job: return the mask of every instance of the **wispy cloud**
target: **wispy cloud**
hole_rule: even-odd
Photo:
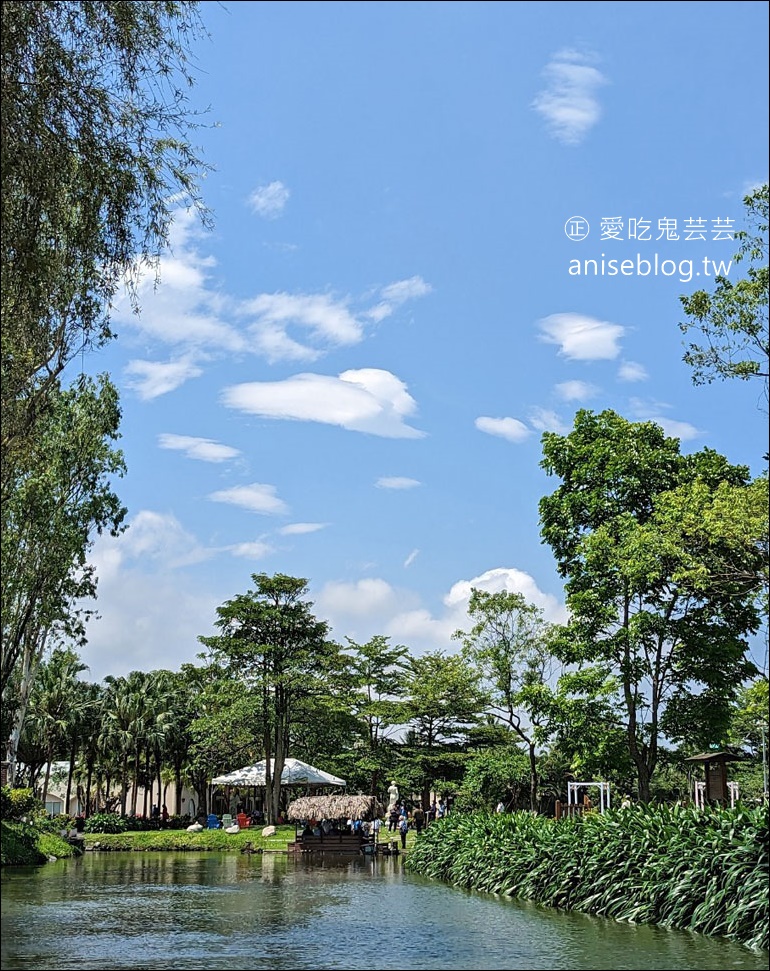
[[[170,433],[163,433],[158,436],[158,443],[161,448],[181,451],[185,453],[187,457],[209,462],[218,463],[237,457],[240,453],[238,449],[204,438],[178,435]]]
[[[235,544],[225,548],[229,552],[234,556],[243,558],[259,560],[264,558],[274,552],[273,548],[267,543],[260,541],[252,541]]]
[[[285,513],[288,509],[286,503],[276,496],[276,487],[268,484],[253,483],[248,485],[237,486],[211,493],[208,497],[213,501],[231,504],[257,513],[270,515]]]
[[[110,576],[127,560],[135,560],[156,565],[164,569],[172,569],[197,563],[209,558],[215,551],[203,547],[193,535],[187,531],[173,514],[161,513],[151,510],[140,510],[129,523],[129,529],[111,542],[100,543],[101,563],[100,578]]]
[[[422,438],[424,433],[406,424],[406,419],[416,411],[416,402],[409,394],[404,383],[389,371],[377,369],[346,370],[337,377],[310,373],[299,374],[282,381],[272,382],[252,382],[230,386],[222,392],[224,405],[261,417],[319,422],[389,438]]]
[[[139,331],[143,337],[188,349],[200,350],[206,348],[218,353],[248,350],[248,345],[239,330],[227,321],[231,302],[217,290],[211,278],[216,262],[212,257],[202,255],[195,245],[201,233],[192,210],[180,210],[175,213],[170,230],[169,250],[159,261],[157,274],[148,266],[136,282],[141,313],[135,313],[125,293],[115,302],[113,318],[126,327]]]
[[[410,489],[419,486],[421,483],[417,480],[407,477],[389,476],[391,477],[381,477],[376,481],[375,485],[379,488],[397,490],[401,490]]]
[[[496,418],[482,416],[475,419],[475,427],[485,433],[503,438],[513,442],[523,442],[531,435],[531,431],[524,423],[512,417]]]
[[[676,438],[682,441],[689,441],[700,437],[702,433],[697,427],[690,423],[669,418],[665,416],[650,416],[649,420],[653,421],[661,426],[668,437]]]
[[[668,403],[637,398],[632,398],[628,403],[635,418],[644,421],[651,421],[659,425],[668,437],[677,438],[682,441],[690,441],[703,435],[702,431],[689,422],[673,419],[661,413],[671,407]]]
[[[420,550],[418,549],[413,549],[406,559],[403,564],[404,568],[408,568],[415,560],[419,554]]]
[[[316,360],[329,345],[340,346],[356,344],[363,339],[364,331],[362,324],[350,310],[348,299],[335,299],[327,294],[313,294],[265,293],[243,303],[239,309],[242,314],[254,318],[248,329],[253,339],[253,346],[271,362],[282,360]],[[289,334],[290,327],[302,333],[303,341],[296,339]]]
[[[575,313],[562,313],[549,316],[539,321],[543,341],[558,345],[561,354],[570,359],[579,360],[593,360],[614,359],[620,352],[619,341],[626,330],[620,325]]]
[[[381,301],[367,312],[367,317],[378,322],[389,316],[399,307],[409,300],[424,296],[432,292],[432,288],[420,275],[416,275],[411,278],[395,282],[382,288],[380,292]]]
[[[285,526],[277,531],[282,535],[301,535],[315,532],[325,528],[327,523],[293,523]]]
[[[532,407],[529,413],[529,421],[533,428],[542,432],[549,431],[564,435],[570,431],[570,426],[566,425],[557,413],[553,411],[539,407]]]
[[[556,390],[560,397],[566,401],[579,401],[586,400],[596,395],[598,389],[592,384],[579,380],[570,380],[556,385]]]
[[[607,82],[607,78],[596,68],[592,66],[593,57],[575,50],[562,50],[553,56],[543,72],[547,82],[546,87],[534,99],[532,106],[545,119],[548,129],[555,138],[565,144],[577,146],[597,123],[601,115],[601,107],[596,96],[598,89]]]
[[[290,190],[278,179],[267,184],[258,187],[249,195],[248,203],[253,212],[262,217],[270,219],[277,218],[282,212],[290,196]]]
[[[638,382],[648,379],[648,373],[642,364],[630,361],[624,361],[620,366],[618,370],[618,379],[625,382]]]
[[[141,400],[148,401],[175,390],[188,380],[200,376],[203,372],[190,356],[167,362],[156,362],[145,360],[132,360],[126,365],[125,372],[128,386],[135,391]]]
[[[201,362],[220,359],[224,355],[258,354],[272,363],[283,361],[313,362],[334,348],[359,344],[374,325],[394,312],[396,308],[431,291],[431,287],[419,275],[388,284],[372,294],[336,295],[328,292],[306,293],[273,292],[239,299],[220,289],[214,275],[216,260],[200,251],[200,233],[193,211],[184,209],[176,211],[170,230],[170,250],[160,259],[156,274],[151,267],[145,267],[136,282],[141,313],[136,313],[125,292],[116,300],[112,315],[116,322],[140,334],[145,343],[172,345],[178,349],[177,359],[163,363],[142,359],[130,363],[127,374],[138,394],[146,401],[172,390],[201,373]]]

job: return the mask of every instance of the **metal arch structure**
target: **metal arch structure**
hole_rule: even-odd
[[[580,789],[585,788],[599,788],[600,812],[603,814],[611,805],[610,786],[610,782],[590,781],[588,782],[568,782],[568,806],[579,805],[578,798]]]

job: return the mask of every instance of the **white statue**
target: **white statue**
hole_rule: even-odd
[[[389,797],[388,810],[389,812],[395,808],[398,802],[399,796],[399,791],[395,781],[393,780],[388,790]]]

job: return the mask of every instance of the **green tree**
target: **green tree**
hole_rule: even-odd
[[[42,665],[30,699],[29,713],[25,726],[26,730],[39,737],[45,756],[45,774],[40,799],[45,804],[53,761],[63,756],[69,756],[71,751],[71,738],[76,732],[78,722],[82,714],[77,701],[79,697],[77,677],[85,668],[76,653],[67,649],[58,649],[53,651],[47,663]]]
[[[485,684],[489,686],[492,713],[510,728],[527,749],[530,771],[530,810],[537,811],[538,804],[537,746],[545,741],[549,733],[548,725],[556,663],[549,644],[550,625],[544,621],[542,610],[530,603],[519,593],[504,591],[492,593],[473,588],[469,599],[468,613],[473,625],[469,633],[459,630],[453,636],[462,641],[467,657],[480,668]]]
[[[155,263],[167,240],[172,211],[181,195],[194,203],[205,218],[197,187],[205,168],[190,140],[199,123],[187,100],[194,79],[188,64],[190,40],[203,33],[195,2],[73,2],[57,0],[8,0],[2,7],[2,138],[0,143],[2,188],[2,289],[0,299],[2,338],[2,498],[13,485],[5,473],[24,462],[24,451],[59,384],[67,364],[83,350],[99,346],[112,337],[109,319],[112,300],[124,285],[132,296],[143,266]]]
[[[364,742],[352,754],[354,772],[369,775],[365,791],[374,794],[384,790],[386,777],[391,773],[393,757],[391,744],[399,727],[405,724],[409,716],[403,697],[408,660],[408,650],[402,645],[390,646],[388,637],[376,635],[364,644],[359,644],[347,637],[351,674],[350,711]]]
[[[736,701],[731,720],[728,739],[731,744],[747,752],[749,757],[746,762],[736,764],[735,773],[740,782],[742,798],[749,794],[767,801],[770,794],[768,790],[768,753],[770,726],[770,702],[767,676],[763,674],[757,677],[754,682],[742,688]]]
[[[748,636],[759,628],[758,598],[764,577],[762,542],[750,517],[728,538],[702,529],[727,491],[739,507],[749,486],[746,468],[731,466],[712,450],[682,457],[677,440],[668,438],[654,422],[630,423],[614,413],[579,411],[570,435],[544,434],[542,467],[563,481],[554,493],[540,501],[541,533],[554,552],[565,586],[571,618],[554,645],[565,663],[595,664],[616,679],[630,756],[637,772],[639,798],[649,802],[651,781],[658,764],[661,737],[703,746],[724,737],[734,694],[755,669],[748,656]]]
[[[480,672],[461,655],[436,651],[410,658],[405,685],[409,731],[403,753],[406,762],[398,777],[421,794],[423,806],[428,806],[431,789],[437,784],[460,779],[466,756],[463,749],[469,730],[480,722],[489,702],[488,694],[482,689]]]
[[[289,750],[292,729],[300,703],[310,698],[325,698],[343,666],[340,647],[328,639],[328,625],[316,619],[311,610],[312,604],[304,599],[307,593],[307,580],[283,575],[253,574],[255,589],[226,602],[217,609],[219,635],[198,638],[208,650],[208,660],[220,664],[232,680],[246,688],[258,701],[262,753],[267,761],[266,798],[269,821],[274,822],[280,814],[281,798],[281,776]]]
[[[115,388],[105,377],[96,382],[83,376],[73,387],[52,397],[45,415],[38,420],[35,440],[29,444],[26,468],[16,470],[13,490],[1,507],[0,560],[2,567],[2,646],[0,650],[0,685],[4,709],[13,706],[14,724],[8,745],[7,759],[13,766],[16,744],[24,719],[29,693],[46,648],[61,642],[81,643],[84,638],[82,599],[96,595],[95,569],[86,559],[95,535],[107,530],[114,535],[121,530],[125,512],[112,488],[113,478],[124,473],[123,455],[114,447],[120,416]]]
[[[710,383],[715,380],[760,378],[764,383],[764,394],[767,401],[770,346],[768,335],[768,183],[744,197],[748,228],[735,233],[740,246],[733,259],[738,263],[746,259],[749,264],[745,276],[733,283],[726,275],[716,276],[713,293],[702,290],[679,298],[688,319],[678,325],[685,335],[694,330],[700,333],[701,342],[688,344],[683,360],[692,367],[694,384]]]

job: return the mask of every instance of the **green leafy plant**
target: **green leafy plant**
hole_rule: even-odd
[[[126,820],[117,814],[113,813],[97,813],[87,819],[85,825],[85,833],[120,834],[126,832],[128,828]]]

